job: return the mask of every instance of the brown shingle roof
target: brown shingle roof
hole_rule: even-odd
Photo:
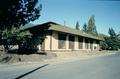
[[[81,36],[88,38],[90,38],[98,40],[104,40],[99,37],[94,36],[86,33],[82,31],[78,30],[65,26],[52,22],[46,22],[48,23],[44,23],[39,25],[37,25],[26,29],[31,29],[38,28],[36,29],[47,27],[49,31],[50,30],[57,31],[67,33],[76,35]]]
[[[78,30],[65,26],[58,24],[54,24],[56,23],[52,24],[51,22],[49,29],[49,30],[53,30],[63,32],[72,34],[81,36],[94,39],[99,40],[103,40],[101,38],[88,34],[82,31]]]

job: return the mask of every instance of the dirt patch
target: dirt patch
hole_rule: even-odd
[[[33,54],[25,55],[11,54],[7,54],[0,52],[0,63],[6,63],[10,64],[13,63],[26,62],[40,62],[46,59],[50,59],[57,56],[55,55],[57,54],[53,53],[39,54]]]
[[[73,61],[87,59],[101,56],[106,56],[114,54],[120,54],[120,51],[74,51],[70,52],[53,52],[58,56],[54,58],[49,60],[46,60],[44,61],[50,64],[59,64],[67,62],[72,62]]]
[[[56,57],[63,58],[68,58],[79,57],[92,56],[96,56],[109,55],[113,53],[119,52],[117,51],[72,51],[70,52],[53,52],[58,56]]]
[[[45,53],[31,54],[25,55],[27,54],[22,55],[14,54],[6,54],[2,52],[0,52],[0,63],[11,63],[9,64],[13,63],[30,62],[39,62],[43,61],[52,64],[50,63],[55,63],[68,62],[76,60],[89,58],[101,56],[105,56],[113,54],[118,53],[120,54],[120,51],[70,51],[72,52],[68,51],[70,52],[49,52]]]

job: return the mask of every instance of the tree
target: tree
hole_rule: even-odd
[[[114,39],[110,38],[106,40],[106,42],[109,48],[107,49],[114,50],[118,50],[119,48],[120,42],[119,44],[120,41],[118,39]]]
[[[109,28],[109,31],[108,32],[110,36],[109,39],[106,40],[107,43],[109,47],[109,49],[114,50],[118,50],[120,47],[120,41],[118,36],[113,29],[114,28]]]
[[[109,31],[108,32],[111,38],[113,38],[117,37],[117,35],[113,29],[114,28],[109,28]]]
[[[120,36],[120,31],[118,34],[119,38]]]
[[[107,41],[101,41],[100,44],[100,48],[104,50],[107,50],[109,48],[107,43],[105,42]]]
[[[76,30],[80,30],[80,26],[78,20],[76,23]]]
[[[19,30],[20,26],[23,26],[31,21],[33,21],[39,18],[41,9],[42,8],[40,2],[39,4],[38,0],[3,0],[0,4],[0,30],[2,30],[1,35],[1,39],[4,40],[3,44],[5,47],[4,46],[5,50],[8,50],[9,48],[9,46],[8,46],[11,40],[15,39],[17,43],[22,43],[17,45],[22,45],[23,41],[26,41],[23,39],[29,38],[29,34],[28,32],[20,30],[20,28]],[[27,33],[28,35],[26,35]]]
[[[13,45],[18,45],[20,50],[22,48],[22,44],[23,46],[25,42],[28,38],[31,38],[32,34],[28,31],[26,31],[19,29],[15,27],[10,28],[12,29],[5,29],[2,33],[2,38],[3,42],[4,50],[5,51],[7,52],[11,47]]]
[[[83,26],[83,27],[82,31],[87,32],[87,26],[86,22]]]
[[[89,20],[88,23],[87,32],[94,35],[97,35],[97,32],[96,28],[95,21],[94,17],[96,16],[92,15]]]
[[[108,32],[110,36],[108,37],[104,37],[104,41],[101,43],[101,48],[104,49],[114,50],[118,50],[120,47],[120,41],[119,34],[116,34],[113,28],[109,28],[109,31]]]
[[[30,21],[34,21],[34,20],[38,19],[39,15],[40,17],[41,5],[37,6],[36,4],[38,3],[38,0],[2,0],[4,1],[0,2],[0,29],[4,30],[4,29],[8,28],[6,29],[10,29],[14,26],[15,27],[21,27],[19,26],[24,25],[30,22]]]

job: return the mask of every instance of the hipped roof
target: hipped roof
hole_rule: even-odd
[[[38,28],[36,29],[48,27],[47,29],[49,30],[62,32],[71,34],[80,36],[84,37],[98,40],[102,40],[100,37],[94,36],[90,34],[83,32],[84,31],[74,29],[66,26],[62,25],[52,22],[46,22],[48,23],[44,23],[39,25],[37,25],[26,29],[31,29]]]

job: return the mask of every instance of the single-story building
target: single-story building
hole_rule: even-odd
[[[31,30],[30,31],[33,35],[34,36],[40,37],[43,36],[45,37],[42,42],[43,43],[39,43],[37,46],[39,50],[46,51],[66,51],[70,50],[68,51],[75,50],[99,50],[100,48],[99,44],[102,39],[98,38],[100,37],[93,36],[84,32],[62,25],[52,22],[48,22],[43,24],[42,24],[27,28],[27,29]]]

